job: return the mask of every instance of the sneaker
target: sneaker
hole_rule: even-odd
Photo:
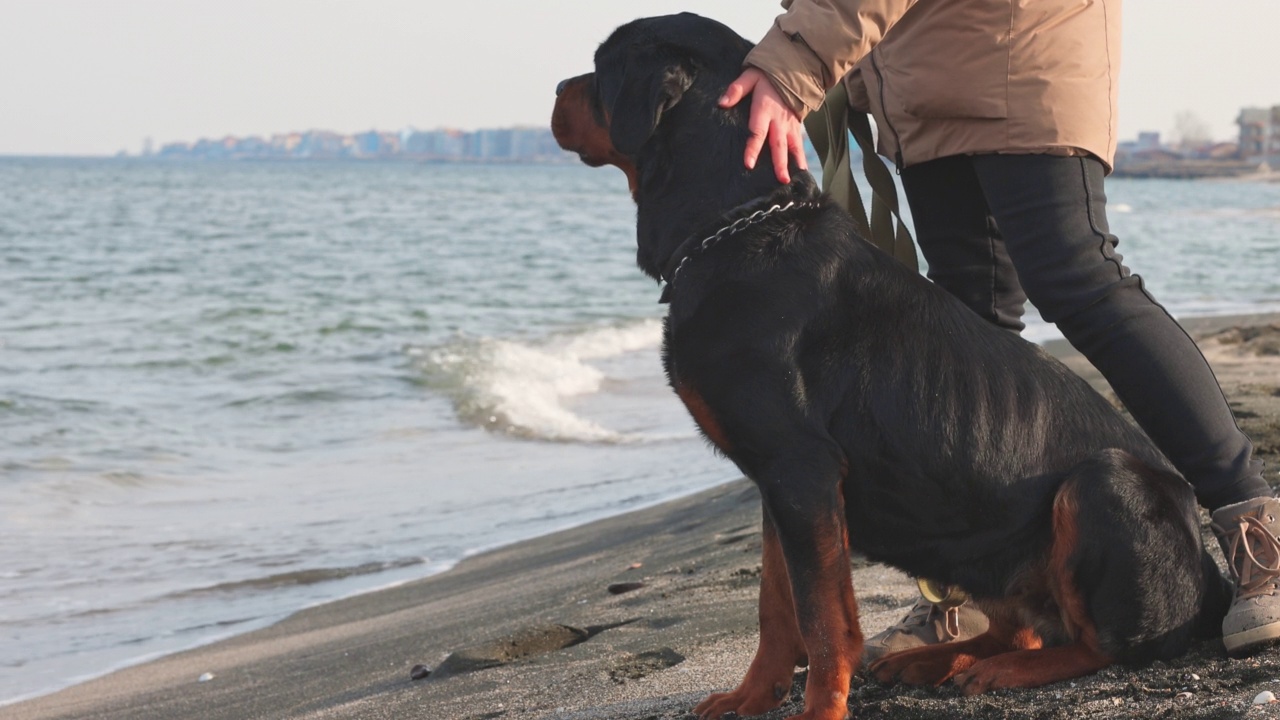
[[[1280,639],[1280,538],[1280,499],[1268,497],[1246,501],[1221,508],[1212,514],[1212,526],[1221,546],[1236,587],[1235,598],[1223,621],[1223,641],[1229,655],[1238,657]]]
[[[886,655],[925,645],[969,639],[986,632],[989,622],[985,615],[966,601],[958,605],[942,606],[921,597],[902,621],[865,641],[862,657],[863,664],[867,665]]]

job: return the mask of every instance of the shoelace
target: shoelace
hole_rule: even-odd
[[[1266,594],[1274,594],[1277,589],[1277,581],[1280,577],[1280,542],[1267,527],[1266,522],[1274,520],[1270,516],[1263,520],[1264,508],[1259,508],[1255,513],[1239,516],[1234,533],[1227,533],[1221,527],[1217,528],[1230,538],[1230,547],[1227,555],[1228,565],[1236,575],[1239,585],[1237,599],[1247,599]],[[1243,560],[1237,566],[1237,558]]]
[[[959,606],[950,607],[945,610],[934,604],[924,600],[919,600],[911,609],[906,617],[894,627],[897,632],[910,633],[913,629],[927,625],[933,617],[935,612],[941,611],[944,613],[943,628],[948,637],[939,639],[944,641],[957,639],[960,633],[959,622]]]

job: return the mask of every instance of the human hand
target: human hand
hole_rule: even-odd
[[[794,158],[799,169],[808,169],[803,144],[801,119],[784,101],[766,74],[757,68],[748,67],[727,89],[719,100],[719,107],[731,108],[749,93],[752,97],[748,128],[750,133],[744,157],[745,167],[753,170],[759,155],[766,142],[771,151],[775,174],[781,184],[789,183],[789,159]]]

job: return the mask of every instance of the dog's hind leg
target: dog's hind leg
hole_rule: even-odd
[[[701,717],[718,718],[731,711],[741,716],[759,715],[777,707],[788,696],[796,667],[807,663],[804,643],[799,630],[786,566],[777,532],[766,508],[763,514],[763,550],[759,607],[760,638],[758,647],[747,674],[733,692],[712,694],[696,707],[694,712]]]
[[[1175,473],[1152,466],[1123,451],[1100,451],[1080,464],[1060,491],[1055,506],[1055,523],[1059,523],[1059,507],[1074,502],[1078,544],[1071,558],[1055,558],[1058,580],[1065,589],[1070,581],[1095,630],[1097,648],[1119,662],[1138,663],[1170,659],[1184,653],[1204,622],[1205,609],[1220,605],[1211,601],[1222,591],[1222,577],[1213,562],[1206,563],[1193,487]],[[1069,610],[1064,588],[1064,615],[1084,616],[1084,609]],[[1072,637],[1088,638],[1084,631]]]
[[[1055,495],[1052,518],[1053,536],[1045,575],[1049,592],[1058,606],[1063,627],[1070,640],[1067,644],[1043,649],[1024,649],[997,655],[975,663],[966,671],[956,676],[955,681],[966,695],[979,694],[995,688],[1035,687],[1092,673],[1112,664],[1115,660],[1102,649],[1095,624],[1076,580],[1080,565],[1080,480],[1092,480],[1093,489],[1108,476],[1107,469],[1090,466],[1076,469]],[[1093,547],[1106,542],[1106,538],[1092,537],[1086,544]]]

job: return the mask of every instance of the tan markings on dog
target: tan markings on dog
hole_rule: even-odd
[[[553,135],[562,148],[577,153],[585,164],[596,167],[610,163],[622,170],[626,176],[633,199],[638,187],[636,169],[631,160],[614,148],[609,137],[608,114],[604,112],[605,124],[601,125],[592,109],[587,76],[581,76],[567,82],[557,97],[553,111],[551,124]]]
[[[710,409],[701,396],[692,386],[680,382],[677,386],[676,391],[695,421],[709,440],[724,453],[729,454],[731,446],[726,435]]]
[[[857,602],[852,589],[843,498],[838,492],[831,517],[814,523],[813,530],[818,548],[815,577],[809,580],[808,594],[817,602],[809,604],[814,616],[806,618],[803,607],[797,602],[797,614],[809,660],[809,673],[805,689],[806,710],[802,717],[818,720],[840,720],[847,717],[846,700],[852,677],[863,648],[863,638],[860,627]]]

